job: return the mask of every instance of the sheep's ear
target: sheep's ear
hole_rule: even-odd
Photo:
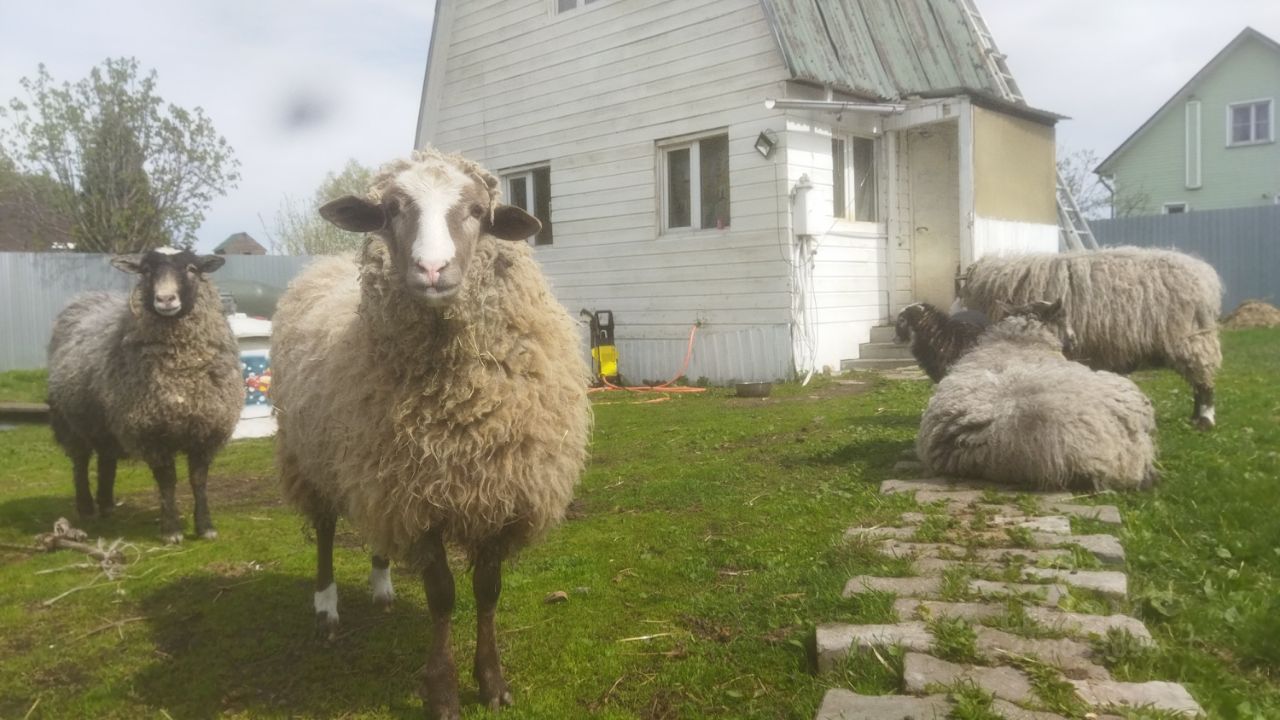
[[[367,233],[382,229],[386,222],[386,216],[382,207],[364,198],[348,195],[327,203],[319,208],[319,213],[325,220],[342,229],[353,232]]]
[[[142,273],[141,254],[131,254],[129,255],[118,255],[113,257],[110,262],[116,268],[127,273],[138,274]]]
[[[212,273],[223,266],[226,258],[218,255],[205,255],[197,257],[196,261],[193,266],[197,272],[204,274]]]
[[[509,205],[498,205],[494,212],[493,220],[487,232],[501,239],[515,241],[522,241],[538,233],[542,226],[538,219],[517,207]]]

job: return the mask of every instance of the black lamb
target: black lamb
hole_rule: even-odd
[[[935,383],[940,382],[952,365],[976,344],[978,337],[987,326],[986,317],[972,311],[963,311],[953,316],[928,303],[918,303],[906,307],[899,314],[895,325],[896,337],[899,342],[911,342],[911,352],[921,367]]]

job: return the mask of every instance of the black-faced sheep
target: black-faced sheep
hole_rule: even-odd
[[[318,552],[315,610],[322,628],[331,631],[339,616],[331,562],[335,522],[340,515],[352,521],[373,549],[373,597],[384,604],[393,598],[387,560],[398,559],[421,570],[434,628],[425,671],[425,701],[430,717],[459,717],[457,676],[449,641],[455,589],[445,550],[446,542],[460,546],[473,561],[478,633],[474,669],[482,703],[493,709],[512,702],[499,659],[494,622],[504,559],[561,520],[585,463],[590,414],[586,391],[590,378],[574,321],[552,295],[524,239],[538,232],[539,221],[517,208],[499,203],[498,180],[472,161],[426,149],[382,168],[366,198],[344,197],[321,208],[321,215],[342,229],[369,234],[360,257],[318,260],[292,283],[280,301],[274,320],[272,389],[279,422],[277,456],[284,493],[315,524]]]
[[[1171,250],[1120,247],[1094,251],[983,258],[969,268],[961,295],[964,303],[996,320],[1004,315],[1000,304],[1019,305],[1044,297],[1062,298],[1068,323],[1075,334],[1075,344],[1068,355],[1094,368],[1126,373],[1145,366],[1169,366],[1190,384],[1194,393],[1193,423],[1205,430],[1215,425],[1214,377],[1222,362],[1216,322],[1221,310],[1221,282],[1214,268],[1199,259]]]
[[[1149,400],[1131,380],[1110,372],[1092,370],[1063,356],[1062,306],[1059,302],[1026,305],[989,328],[938,386],[924,413],[917,441],[917,454],[930,471],[945,476],[981,479],[1039,490],[1145,489],[1155,483],[1154,411]]]
[[[224,264],[224,258],[164,248],[138,255],[114,257],[112,265],[140,277],[130,296],[93,292],[76,298],[56,318],[49,347],[48,399],[54,436],[72,460],[77,509],[82,517],[94,515],[94,500],[89,490],[88,465],[94,453],[98,456],[97,510],[105,516],[114,508],[113,488],[118,458],[139,457],[150,466],[159,489],[161,504],[161,534],[167,542],[181,542],[183,525],[175,500],[175,454],[186,453],[195,507],[195,531],[201,538],[216,538],[206,495],[207,476],[213,457],[231,436],[243,406],[243,382],[236,342],[222,312],[218,291],[206,276]]]
[[[912,353],[920,366],[935,383],[940,382],[952,364],[976,344],[978,337],[987,325],[985,317],[970,310],[953,316],[928,303],[917,303],[906,307],[899,313],[895,326],[895,335],[899,342],[910,342]]]

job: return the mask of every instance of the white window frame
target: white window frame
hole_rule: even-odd
[[[562,15],[590,9],[606,4],[609,0],[575,0],[575,5],[572,9],[560,10],[559,5],[559,0],[549,0],[549,9],[552,16]]]
[[[549,173],[551,166],[549,161],[518,166],[500,171],[499,176],[502,182],[502,190],[505,202],[510,205],[514,195],[510,181],[522,178],[525,182],[525,201],[530,215],[536,215],[536,188],[533,176],[534,171],[541,169],[547,169]],[[537,234],[525,239],[528,244],[538,247],[548,247],[554,245],[554,232],[552,236],[552,241],[541,245],[537,245]],[[547,217],[546,221],[550,223],[553,219]]]
[[[881,143],[877,137],[855,133],[834,133],[831,138],[844,142],[844,195],[845,215],[839,217],[835,213],[835,180],[834,175],[836,166],[835,157],[832,158],[833,181],[832,188],[832,217],[841,221],[867,227],[878,227],[882,224],[880,203],[881,197],[881,188],[879,182],[879,173],[881,161]],[[853,219],[857,209],[855,202],[853,147],[855,139],[871,141],[873,161],[872,176],[875,193],[875,220],[870,221]]]
[[[1250,100],[1228,103],[1226,107],[1226,147],[1240,147],[1273,143],[1275,139],[1275,105],[1274,98],[1259,98]],[[1265,103],[1268,107],[1268,136],[1265,140],[1251,137],[1250,141],[1233,141],[1233,110],[1238,107],[1260,105]],[[1252,136],[1257,123],[1250,121],[1250,132]]]
[[[1162,204],[1162,214],[1185,214],[1191,211],[1190,203],[1178,201],[1180,202],[1167,202]],[[1177,212],[1170,212],[1171,209],[1179,206],[1181,210]]]
[[[714,130],[657,141],[658,201],[659,225],[662,235],[677,235],[713,231],[725,232],[732,228],[732,200],[729,217],[731,223],[722,230],[714,227],[702,228],[700,140],[729,135],[727,127]],[[669,227],[668,196],[668,152],[689,149],[690,209],[690,226]],[[730,197],[732,198],[732,172],[730,172]]]

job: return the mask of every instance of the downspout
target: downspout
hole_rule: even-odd
[[[885,148],[887,160],[887,188],[886,198],[888,202],[886,252],[888,291],[888,319],[891,324],[897,313],[896,298],[896,282],[897,262],[900,222],[898,214],[900,209],[898,179],[898,130],[885,131]]]

